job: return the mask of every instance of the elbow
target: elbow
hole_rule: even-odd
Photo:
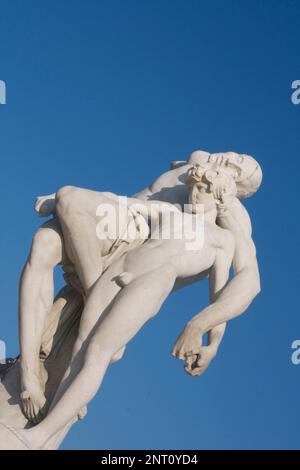
[[[249,304],[258,296],[261,291],[261,287],[259,279],[255,279],[251,284],[251,286],[249,290]]]
[[[243,311],[246,311],[250,305],[251,305],[255,298],[260,292],[261,290],[260,283],[258,282],[253,282],[245,292],[245,295],[243,303]]]
[[[254,286],[254,294],[255,298],[261,291],[261,288],[260,275],[258,267],[256,267],[256,272]]]
[[[259,270],[257,265],[254,266],[250,268],[249,277],[248,281],[249,281],[250,290],[250,294],[253,300],[261,291],[261,287]]]
[[[259,275],[252,275],[254,276],[249,276],[247,280],[247,285],[245,285],[244,292],[244,306],[245,304],[247,309],[248,308],[256,297],[261,291],[260,279]]]
[[[261,291],[261,289],[260,278],[258,274],[252,279],[250,290],[252,299],[254,299]]]
[[[254,298],[258,295],[259,295],[261,291],[261,286],[259,281],[256,286],[253,287],[253,298]]]

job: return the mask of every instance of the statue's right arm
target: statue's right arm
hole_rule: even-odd
[[[246,230],[239,222],[238,215],[240,208],[238,203],[232,212],[229,210],[219,217],[218,224],[226,229],[227,235],[231,232],[235,240],[235,245],[233,258],[234,272],[234,277],[220,292],[215,301],[191,319],[179,337],[174,348],[173,353],[178,359],[184,359],[187,354],[196,354],[199,349],[199,338],[209,331],[221,325],[243,313],[248,307],[256,296],[260,291],[260,279],[255,247],[249,231],[251,227]]]
[[[181,189],[185,189],[184,178],[181,177],[187,172],[191,165],[184,162],[175,162],[171,170],[166,172],[161,175],[151,184],[141,191],[131,197],[146,201],[157,194],[158,195],[157,200],[171,203],[177,203],[181,204],[185,202],[181,194],[176,191],[178,186],[180,185]],[[40,196],[36,199],[34,207],[36,212],[42,217],[47,217],[51,215],[56,215],[56,193],[48,195]],[[160,193],[165,188],[173,188],[174,196],[169,199],[170,195],[169,192],[165,199]]]
[[[185,202],[182,198],[182,194],[177,193],[179,185],[183,190],[188,191],[185,185],[185,180],[184,176],[191,167],[191,165],[185,162],[181,162],[170,170],[164,173],[154,180],[154,182],[152,183],[143,190],[135,194],[133,197],[143,200],[147,200],[153,196],[157,199],[172,203],[177,203],[181,204]],[[168,192],[163,195],[163,191],[168,188]],[[170,188],[174,194],[170,195]]]
[[[252,239],[250,217],[248,221],[249,225],[247,226],[240,222],[245,216],[246,210],[237,199],[233,206],[222,215],[218,216],[218,225],[232,233],[235,239],[235,250],[233,259],[234,277],[218,297],[216,301],[205,309],[201,314],[196,315],[192,321],[196,325],[199,321],[199,328],[204,331],[208,331],[215,326],[236,317],[245,311],[260,291],[260,278],[258,265],[256,255],[256,248]]]

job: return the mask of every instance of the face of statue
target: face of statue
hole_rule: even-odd
[[[262,180],[262,172],[260,167],[255,159],[249,155],[232,152],[218,153],[208,154],[207,152],[197,151],[192,153],[188,161],[191,164],[209,165],[212,167],[217,167],[227,171],[237,182],[238,193],[237,194],[239,198],[249,197],[255,192],[256,192],[260,185]]]
[[[191,164],[195,165],[199,164],[203,165],[209,164],[211,165],[225,167],[230,165],[235,166],[241,171],[247,159],[249,158],[253,160],[252,157],[246,156],[234,152],[214,153],[210,154],[207,152],[197,151],[192,153],[188,161]]]
[[[216,208],[217,203],[222,202],[220,198],[226,197],[227,200],[234,198],[237,192],[234,178],[227,169],[223,169],[219,166],[211,166],[211,164],[207,164],[203,165],[195,165],[190,171],[188,176],[187,183],[190,187],[189,202],[192,206],[192,210],[195,214],[197,211],[197,206],[201,204],[204,208],[204,213]]]
[[[210,154],[207,161],[213,164],[217,164],[223,166],[225,166],[227,162],[228,162],[242,166],[245,160],[243,155],[235,153],[236,152],[227,152],[223,153],[216,153]]]

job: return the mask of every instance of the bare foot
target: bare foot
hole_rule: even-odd
[[[23,372],[22,376],[21,385],[22,391],[20,396],[21,400],[22,409],[24,414],[28,420],[37,425],[43,418],[43,413],[46,401],[44,393],[45,389],[45,384],[47,381],[48,376],[43,364],[41,362],[39,365],[39,374],[33,371],[27,372],[29,371]]]

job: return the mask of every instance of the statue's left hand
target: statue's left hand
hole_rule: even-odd
[[[192,364],[201,352],[202,348],[202,335],[198,328],[191,324],[187,324],[179,336],[172,351],[172,355],[178,359],[186,361],[186,365]]]
[[[192,324],[188,324],[178,338],[172,351],[172,355],[177,358],[185,361],[185,370],[189,375],[196,376],[203,374],[208,367],[215,356],[217,351],[212,345],[202,346],[202,335],[198,327]]]
[[[203,374],[209,366],[216,354],[215,350],[210,346],[203,346],[197,355],[189,356],[187,358],[185,366],[185,370],[189,375],[194,376],[199,376]]]

